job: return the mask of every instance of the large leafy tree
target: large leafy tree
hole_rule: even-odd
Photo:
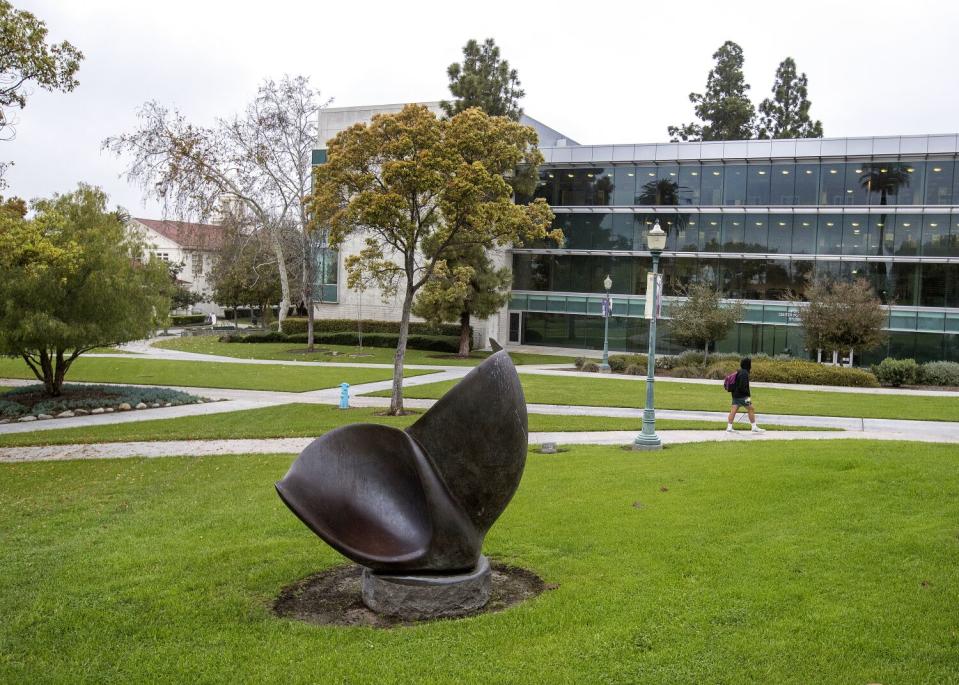
[[[808,79],[805,73],[798,74],[796,64],[792,57],[787,57],[778,66],[772,91],[774,98],[766,98],[759,106],[759,115],[756,133],[757,138],[774,139],[797,138],[821,138],[823,134],[822,121],[812,120],[809,114],[811,103],[808,98]]]
[[[668,132],[672,141],[713,141],[747,139],[752,138],[755,109],[747,94],[750,87],[745,81],[743,73],[743,55],[741,47],[733,41],[726,41],[713,55],[715,66],[709,72],[704,93],[690,93],[689,98],[694,105],[694,112],[700,121],[678,126],[668,126]]]
[[[883,329],[888,319],[887,313],[867,280],[858,279],[851,281],[817,280],[806,287],[805,296],[808,302],[799,309],[799,318],[804,329],[807,349],[834,351],[839,353],[848,352],[851,366],[855,350],[865,351],[876,348],[886,340],[886,334]]]
[[[106,210],[107,196],[97,188],[81,185],[75,192],[33,202],[33,219],[26,219],[13,212],[0,212],[0,354],[21,357],[53,397],[58,395],[70,365],[83,353],[99,346],[116,344],[148,336],[168,310],[171,285],[167,264],[157,259],[148,259],[142,241],[125,230],[125,216]]]
[[[448,117],[475,106],[492,116],[504,116],[518,122],[522,112],[518,102],[526,93],[521,89],[517,71],[511,68],[508,61],[501,58],[499,48],[491,37],[481,44],[471,38],[463,48],[463,63],[452,63],[448,68],[449,88],[454,100],[441,102],[441,106]]]
[[[317,168],[311,206],[316,228],[329,227],[329,242],[336,247],[352,234],[361,233],[365,238],[365,247],[345,262],[350,288],[373,281],[388,296],[401,294],[400,331],[394,362],[391,414],[403,414],[402,388],[403,368],[412,304],[417,294],[450,257],[462,250],[475,247],[487,249],[547,237],[553,214],[545,202],[538,200],[526,205],[515,205],[507,178],[522,164],[537,166],[542,160],[534,130],[503,117],[492,117],[474,107],[445,120],[439,119],[424,106],[408,105],[400,113],[375,116],[369,124],[358,124],[342,132],[329,143],[327,163]]]
[[[686,300],[671,307],[669,327],[673,337],[682,345],[704,350],[704,359],[708,357],[710,345],[723,338],[744,315],[745,308],[742,303],[722,304],[723,295],[720,291],[705,283],[693,283],[685,290]]]

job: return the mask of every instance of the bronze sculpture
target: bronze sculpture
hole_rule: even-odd
[[[370,569],[364,576],[364,601],[373,609],[431,616],[450,615],[487,600],[489,589],[489,565],[480,553],[485,535],[516,492],[525,464],[528,433],[526,405],[518,375],[506,351],[497,352],[474,369],[407,430],[372,424],[353,424],[336,429],[315,440],[304,450],[275,488],[284,502],[314,532],[339,552]]]

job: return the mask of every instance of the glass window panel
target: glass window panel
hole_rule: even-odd
[[[837,261],[817,261],[815,265],[815,276],[817,279],[836,280],[841,277],[842,269],[841,263]]]
[[[867,277],[876,293],[883,304],[888,304],[890,295],[893,289],[892,283],[887,272],[887,264],[891,264],[891,262],[869,262],[867,265]]]
[[[572,266],[576,258],[569,255],[554,255],[551,269],[551,273],[550,290],[556,292],[571,292]]]
[[[630,294],[633,282],[633,259],[630,257],[612,257],[610,261],[609,272],[613,284],[611,290],[612,293],[619,294]],[[625,311],[621,307],[620,312]]]
[[[657,168],[653,165],[641,165],[636,167],[636,191],[634,204],[640,205],[647,204],[656,204],[647,200],[655,199],[657,172]]]
[[[768,216],[764,214],[746,214],[744,217],[744,251],[747,252],[759,253],[766,252],[768,239],[769,227]]]
[[[530,269],[529,290],[540,291],[549,290],[551,282],[552,260],[551,255],[535,254],[530,256]]]
[[[686,205],[698,205],[702,202],[700,201],[701,179],[701,166],[698,164],[684,164],[679,166],[679,187],[678,191],[679,199],[679,204]]]
[[[953,193],[954,187],[954,162],[950,160],[932,160],[927,163],[926,172],[925,204],[951,204],[955,201]]]
[[[890,161],[876,161],[863,165],[864,171],[860,183],[868,189],[870,196],[870,205],[892,205],[899,204],[900,194],[905,192],[905,187],[911,182],[912,178],[905,165]]]
[[[795,190],[796,204],[801,205],[814,205],[818,204],[819,198],[819,182],[820,170],[818,164],[796,164],[795,169]]]
[[[742,263],[744,295],[744,299],[757,300],[766,299],[765,293],[766,289],[766,264],[764,260],[758,259],[743,259]]]
[[[791,251],[795,254],[813,254],[816,252],[817,238],[817,215],[813,214],[798,214],[794,216],[793,224],[792,243]]]
[[[638,295],[645,294],[647,273],[652,270],[652,264],[651,257],[635,257],[633,260],[633,284],[631,294]]]
[[[946,297],[945,306],[953,308],[959,306],[959,265],[953,264],[946,265],[947,278]]]
[[[596,169],[586,175],[591,179],[591,183],[587,200],[589,204],[603,206],[612,204],[612,197],[614,182],[613,173],[613,169]]]
[[[941,307],[946,306],[946,295],[949,270],[956,268],[952,265],[927,263],[921,265],[920,306]]]
[[[699,272],[697,281],[715,288],[720,287],[720,260],[717,258],[699,258]]]
[[[867,254],[868,247],[869,217],[866,215],[852,214],[843,215],[843,233],[842,246],[843,254],[850,255],[863,255]]]
[[[792,205],[797,203],[795,192],[796,178],[796,165],[792,164],[772,164],[770,172],[770,204],[777,205]]]
[[[886,237],[887,231],[889,235],[889,245],[891,246],[894,233],[894,217],[891,215],[879,214],[881,215],[873,214],[869,216],[868,232],[866,243],[866,254],[879,256],[885,254]]]
[[[919,311],[917,318],[917,330],[922,330],[938,332],[940,333],[944,331],[945,314],[942,312],[923,312]]]
[[[678,258],[665,260],[661,263],[667,269],[664,273],[664,291],[667,296],[684,296],[690,284],[697,280],[699,273],[698,260],[694,258]]]
[[[845,193],[844,204],[865,205],[869,203],[869,191],[867,187],[863,185],[862,180],[865,170],[865,162],[852,162],[845,165],[846,172],[845,183]]]
[[[707,206],[719,206],[723,204],[723,191],[724,167],[721,165],[711,165],[705,164],[702,166],[701,193],[701,199],[700,204]]]
[[[652,206],[665,205],[679,205],[678,165],[661,165],[655,168],[655,174],[651,177],[647,170],[645,178],[641,178],[638,189],[639,195],[639,204]]]
[[[586,249],[616,249],[613,239],[613,215],[609,213],[582,214],[583,229],[587,237],[584,247]]]
[[[868,262],[842,262],[840,272],[843,279],[848,280],[864,279],[868,280],[869,276],[868,267]]]
[[[743,251],[745,227],[744,225],[745,215],[741,214],[728,214],[723,216],[722,250],[726,252],[739,252]]]
[[[888,271],[894,286],[893,297],[895,304],[905,306],[918,306],[918,283],[919,265],[915,263],[897,263],[889,264]]]
[[[513,280],[512,288],[515,290],[530,290],[531,275],[530,274],[530,267],[531,255],[520,253],[514,253],[513,258],[512,272]]]
[[[770,179],[771,165],[767,164],[752,164],[748,166],[747,179],[747,183],[746,204],[753,205],[765,205],[770,203]]]
[[[747,169],[746,165],[727,165],[725,169],[723,200],[723,205],[737,206],[745,204],[746,199]]]
[[[790,261],[787,259],[778,259],[766,261],[766,298],[772,300],[784,300],[788,298],[792,286],[790,268]]]
[[[569,292],[582,293],[586,293],[590,292],[590,267],[588,257],[582,256],[563,256],[556,259],[570,259],[570,271],[571,271]]]
[[[804,298],[806,287],[811,282],[814,277],[815,269],[815,262],[808,260],[793,260],[791,266],[791,290],[798,296]]]
[[[628,165],[630,166],[617,166],[614,170],[614,177],[613,200],[612,204],[617,205],[633,205],[635,201],[636,187],[636,166]]]
[[[954,214],[951,218],[952,227],[947,248],[947,254],[950,256],[959,256],[959,214]]]
[[[822,254],[837,255],[842,254],[842,215],[819,215],[817,237],[817,253]]]
[[[944,256],[949,254],[950,215],[945,215],[930,214],[923,216],[922,247],[922,254],[928,256]]]
[[[773,253],[780,253],[785,254],[790,253],[791,249],[794,216],[790,214],[773,214],[769,216],[769,226],[767,251]]]
[[[624,250],[630,250],[637,249],[634,247],[635,227],[635,215],[631,214],[612,214],[612,226],[611,249]]]
[[[708,252],[719,252],[721,248],[722,218],[722,214],[701,214],[698,221],[700,231],[700,245],[702,250]]]
[[[843,164],[839,163],[829,163],[821,165],[820,182],[820,190],[819,205],[840,205],[845,203],[845,169]]]
[[[579,258],[589,262],[590,283],[588,292],[600,293],[604,292],[604,287],[603,282],[606,276],[610,274],[611,268],[611,258],[608,256],[593,255],[594,256],[584,257]]]
[[[921,238],[922,215],[903,215],[901,214],[896,216],[895,242],[893,254],[904,256],[914,256],[919,254],[919,250]]]
[[[942,334],[922,333],[916,333],[916,339],[915,358],[918,363],[922,363],[930,361],[937,361],[943,359],[944,349],[944,342]]]
[[[699,244],[701,215],[695,214],[683,214],[677,216],[677,234],[675,248],[676,250],[690,252],[700,250]]]
[[[905,180],[898,193],[898,205],[922,205],[924,197],[924,183],[926,163],[921,161],[908,161],[900,164],[901,169]]]
[[[587,214],[566,214],[564,233],[564,248],[569,249],[590,249],[592,242],[591,226],[590,222],[593,221],[593,215]]]
[[[720,268],[719,279],[719,288],[728,299],[742,299],[744,290],[742,259],[721,259],[717,260]]]
[[[552,169],[540,171],[537,187],[534,193],[534,198],[542,198],[552,205],[558,204],[557,197],[557,172]]]
[[[888,342],[889,356],[897,358],[915,358],[915,342],[916,332],[907,332],[897,331],[890,333]]]

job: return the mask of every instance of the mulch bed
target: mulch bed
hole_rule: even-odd
[[[358,626],[388,629],[432,621],[413,621],[378,614],[367,608],[361,601],[361,566],[354,564],[333,568],[307,577],[283,589],[273,604],[273,611],[278,616],[302,621],[316,625]],[[557,587],[546,582],[529,570],[492,561],[492,585],[490,601],[482,609],[462,615],[458,618],[502,611]],[[446,618],[433,620],[457,620]]]

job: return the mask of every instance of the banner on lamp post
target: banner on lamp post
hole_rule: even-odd
[[[602,304],[602,315],[604,318],[608,318],[612,316],[612,303],[611,298],[607,296],[603,299]]]
[[[648,320],[653,318],[653,313],[654,309],[657,321],[661,317],[661,313],[663,286],[663,278],[662,274],[656,274],[657,281],[656,286],[656,301],[654,305],[651,301],[651,294],[653,291],[653,282],[654,274],[648,271],[647,276],[645,310],[644,318]]]

